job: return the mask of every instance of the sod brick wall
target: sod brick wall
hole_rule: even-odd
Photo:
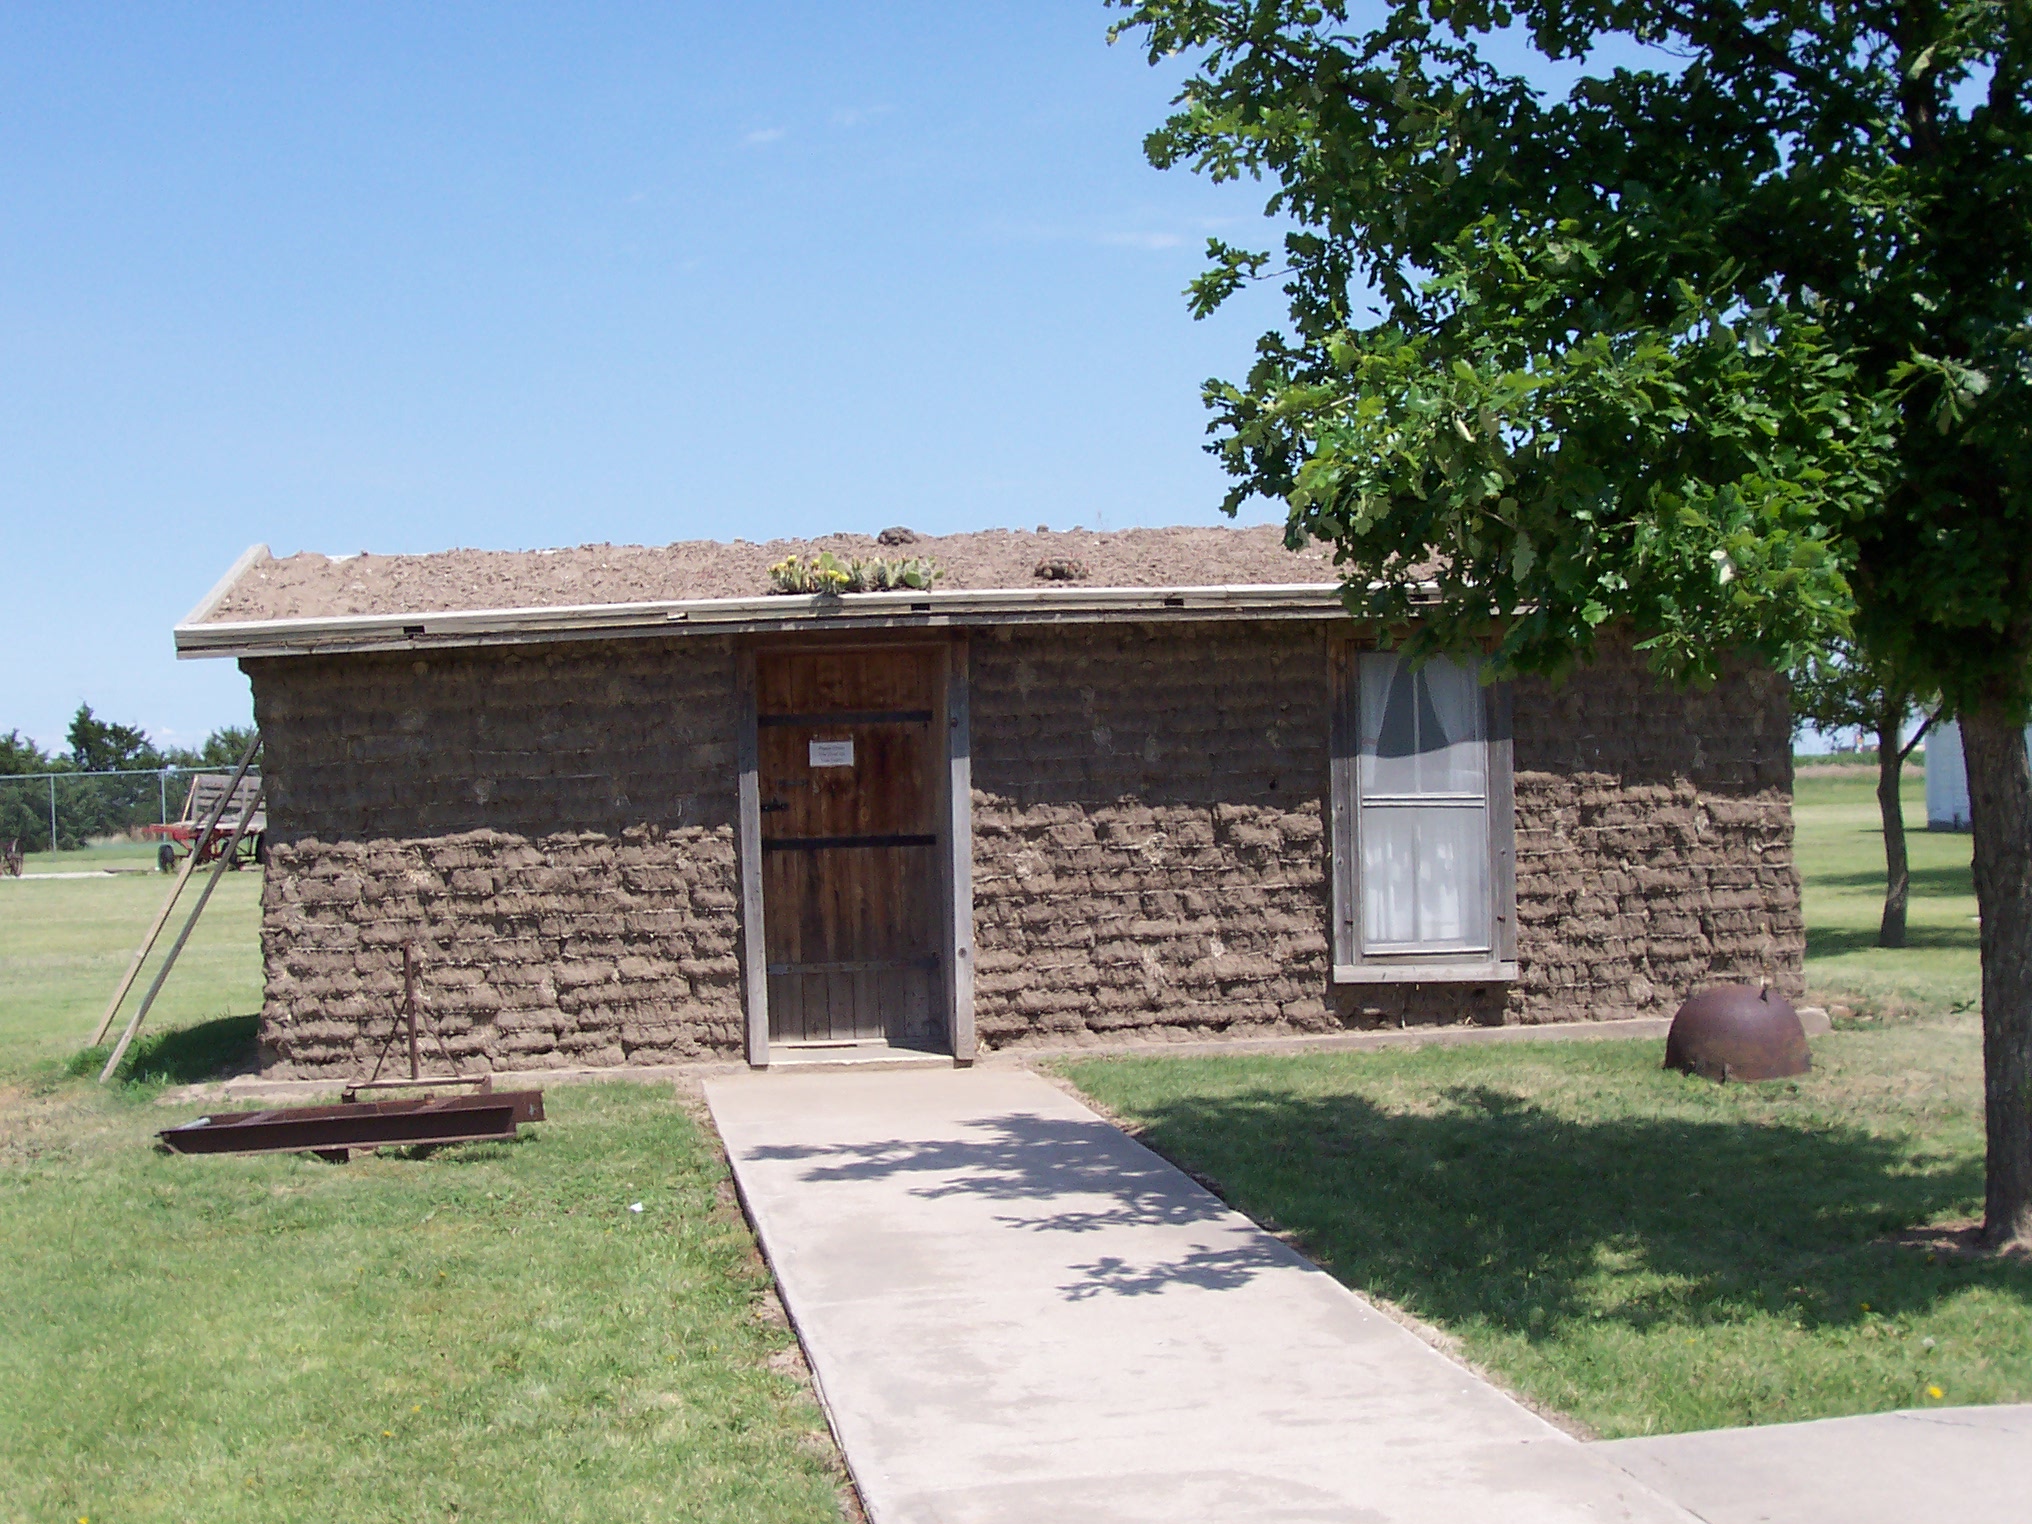
[[[1008,629],[982,635],[971,644],[971,686],[977,1032],[991,1046],[1333,1029],[1341,1023],[1328,1006],[1324,839],[1329,709],[1323,634],[1314,624],[1261,624]]]
[[[1746,665],[1704,693],[1661,688],[1624,644],[1563,684],[1519,683],[1514,702],[1520,978],[1512,986],[1332,986],[1325,831],[1330,698],[1324,633],[1315,626],[1270,623],[999,631],[973,645],[976,1020],[984,1041],[997,1046],[1300,1033],[1399,1023],[1587,1020],[1669,1012],[1692,986],[1717,979],[1770,977],[1789,994],[1799,991],[1804,935],[1791,850],[1789,702],[1781,677]]]
[[[403,942],[416,944],[423,1018],[466,1068],[516,1069],[653,1063],[739,1051],[741,1041],[732,647],[724,638],[400,655],[250,661],[269,786],[270,858],[262,912],[267,991],[262,1032],[264,1071],[277,1076],[354,1073],[372,1065],[401,1003]]]
[[[971,650],[977,1026],[985,1047],[1311,1032],[1385,1024],[1593,1019],[1669,1011],[1694,984],[1765,975],[1796,994],[1804,946],[1791,848],[1789,708],[1782,679],[1745,666],[1705,693],[1662,690],[1623,646],[1561,686],[1520,682],[1514,698],[1520,979],[1513,986],[1337,987],[1330,982],[1326,851],[1329,694],[1324,631],[1307,623],[1033,627],[975,632]],[[429,654],[250,661],[269,777],[271,863],[264,895],[264,1068],[275,1076],[356,1073],[372,1064],[400,1004],[402,943],[416,944],[425,1018],[466,1066],[511,1069],[654,1062],[741,1051],[733,647],[708,637]]]
[[[1661,687],[1625,644],[1561,685],[1521,681],[1513,696],[1520,979],[1507,1002],[1513,1020],[1542,1021],[1670,1014],[1694,987],[1711,982],[1768,978],[1789,997],[1803,994],[1804,927],[1793,851],[1790,699],[1782,675],[1744,663],[1707,691]]]

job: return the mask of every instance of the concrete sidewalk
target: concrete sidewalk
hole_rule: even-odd
[[[1590,1447],[1689,1507],[1708,1524],[1906,1524],[1924,1519],[1959,1524],[2019,1524],[2032,1517],[2032,1404],[1989,1407],[1940,1408],[1614,1441]]]
[[[744,1075],[708,1081],[705,1093],[874,1524],[1082,1524],[1086,1521],[1338,1521],[1527,1524],[1588,1520],[1683,1524],[1694,1517],[1435,1351],[1077,1102],[1029,1072]]]

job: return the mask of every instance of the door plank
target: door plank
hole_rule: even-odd
[[[805,972],[800,1020],[773,1024],[779,1041],[895,1040],[917,1026],[915,991],[928,984],[921,971],[893,966],[930,963],[939,955],[944,739],[936,719],[943,700],[943,663],[936,648],[861,649],[760,654],[756,679],[758,804],[764,932],[768,965]],[[821,741],[851,745],[852,766],[812,765],[812,744]]]

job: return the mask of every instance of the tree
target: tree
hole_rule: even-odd
[[[80,771],[108,771],[124,769],[156,769],[163,765],[162,755],[142,729],[98,720],[88,704],[81,703],[71,723],[67,736],[72,761]]]
[[[1794,716],[1826,732],[1854,729],[1875,736],[1878,765],[1877,795],[1886,853],[1886,894],[1877,945],[1888,949],[1905,947],[1910,880],[1902,806],[1902,772],[1904,763],[1940,717],[1937,706],[1923,708],[1909,678],[1888,662],[1874,661],[1852,641],[1837,641],[1829,650],[1812,652],[1791,673]],[[1916,711],[1925,715],[1909,738],[1904,733]]]
[[[58,788],[58,848],[71,849],[98,837],[115,834],[156,819],[162,797],[162,785],[159,779],[131,776],[84,778],[67,781]],[[88,704],[81,703],[68,730],[69,761],[78,772],[154,772],[172,762],[141,728],[99,720]]]
[[[24,736],[15,728],[0,736],[0,774],[33,774],[50,770],[50,759],[31,738]]]
[[[49,845],[49,815],[39,807],[42,801],[39,784],[9,783],[0,786],[0,844],[16,840],[28,851],[45,850]],[[31,738],[23,736],[16,728],[0,736],[0,774],[35,774],[51,770],[52,761]]]
[[[253,727],[224,726],[213,730],[199,747],[167,747],[160,752],[164,765],[193,770],[236,767],[255,733]]]
[[[1263,338],[1246,381],[1208,383],[1213,449],[1235,480],[1229,507],[1258,492],[1285,500],[1292,536],[1332,542],[1356,613],[1401,621],[1422,581],[1440,594],[1419,641],[1436,647],[1498,625],[1502,666],[1553,673],[1588,655],[1605,624],[1630,626],[1662,673],[1704,681],[1731,647],[1792,664],[1804,642],[1844,628],[1958,713],[1968,759],[1983,960],[1987,1133],[1986,1240],[2032,1239],[2032,772],[2021,740],[2032,654],[2032,24],[2021,0],[1400,0],[1352,22],[1346,0],[1118,0],[1155,60],[1188,53],[1196,70],[1146,149],[1153,164],[1273,181],[1269,210],[1294,222],[1274,277],[1269,254],[1216,243],[1190,297],[1202,314],[1254,279],[1282,277],[1289,322]],[[1550,60],[1581,60],[1610,43],[1637,61],[1546,97],[1489,56],[1498,27]]]
[[[253,727],[223,726],[211,732],[198,754],[197,765],[210,768],[236,768],[256,733]]]

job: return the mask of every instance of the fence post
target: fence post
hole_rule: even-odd
[[[158,772],[159,796],[159,822],[166,825],[166,789],[167,767]]]
[[[57,817],[56,780],[53,774],[48,777],[50,808],[50,825],[51,837],[50,850],[53,856],[58,849],[57,834]]]

